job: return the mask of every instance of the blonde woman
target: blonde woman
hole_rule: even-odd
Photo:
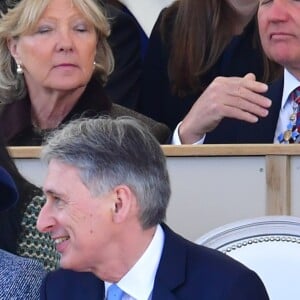
[[[5,106],[1,113],[0,126],[7,142],[11,145],[40,145],[43,138],[49,131],[70,120],[81,116],[94,117],[103,114],[114,116],[125,115],[132,115],[151,128],[162,143],[170,133],[166,127],[120,106],[112,104],[104,91],[103,86],[113,69],[114,61],[107,39],[110,33],[110,27],[98,0],[21,0],[5,7],[0,24],[0,98]]]

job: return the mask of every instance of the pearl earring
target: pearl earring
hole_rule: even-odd
[[[23,74],[23,70],[22,66],[18,63],[17,64],[17,69],[16,70],[17,74]]]

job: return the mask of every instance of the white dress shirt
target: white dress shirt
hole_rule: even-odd
[[[278,139],[277,139],[280,134],[284,132],[287,128],[287,126],[290,121],[289,119],[293,111],[292,105],[291,101],[288,101],[290,93],[298,87],[300,86],[300,81],[296,78],[288,71],[285,68],[284,73],[284,81],[283,92],[281,102],[281,107],[274,137],[274,143],[279,143]],[[177,126],[173,133],[172,144],[177,145],[181,145],[181,141],[179,135],[179,127],[182,122],[180,122]],[[203,144],[205,139],[205,135],[203,138],[195,143],[193,144]]]
[[[160,225],[158,225],[155,232],[154,236],[151,242],[146,250],[141,257],[136,263],[118,283],[115,283],[126,293],[122,296],[122,300],[151,300],[151,297],[155,279],[156,274],[162,253],[164,242],[164,234],[163,230]],[[107,290],[112,283],[105,282],[105,293],[107,296]]]

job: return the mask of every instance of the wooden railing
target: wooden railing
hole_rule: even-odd
[[[170,205],[170,212],[168,216],[170,222],[182,227],[182,221],[179,217],[191,218],[194,212],[193,207],[185,207],[186,200],[181,198],[195,199],[199,198],[203,199],[201,207],[197,207],[197,200],[191,202],[196,211],[205,211],[205,205],[209,203],[204,199],[210,199],[217,202],[216,209],[220,206],[221,196],[228,206],[232,206],[231,210],[237,209],[236,213],[227,219],[225,214],[223,221],[219,216],[217,224],[211,223],[206,229],[203,223],[200,230],[195,228],[191,230],[188,226],[181,232],[191,238],[196,238],[199,234],[225,222],[246,216],[278,214],[289,214],[300,215],[300,202],[297,198],[298,192],[296,184],[300,179],[300,145],[279,145],[266,144],[252,145],[212,145],[190,146],[177,146],[167,145],[162,147],[167,159],[173,192]],[[41,147],[10,147],[9,150],[12,156],[16,159],[17,163],[21,161],[29,162],[33,159],[37,162],[41,152]],[[248,207],[243,214],[238,211],[250,204],[250,200],[260,206],[259,210],[253,206],[253,211]],[[213,198],[214,188],[228,189],[229,193],[225,191],[219,193]],[[235,195],[243,201],[245,201],[242,207],[238,207],[234,199]],[[220,176],[214,184],[214,173]],[[22,167],[26,174],[26,165]],[[44,176],[35,174],[39,178]],[[254,171],[251,169],[255,165]],[[222,179],[222,185],[219,184]]]

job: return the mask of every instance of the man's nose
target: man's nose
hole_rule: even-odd
[[[50,232],[55,224],[55,218],[52,216],[51,211],[51,210],[46,202],[44,206],[42,207],[40,212],[38,218],[36,226],[39,231],[43,233],[45,233]]]

